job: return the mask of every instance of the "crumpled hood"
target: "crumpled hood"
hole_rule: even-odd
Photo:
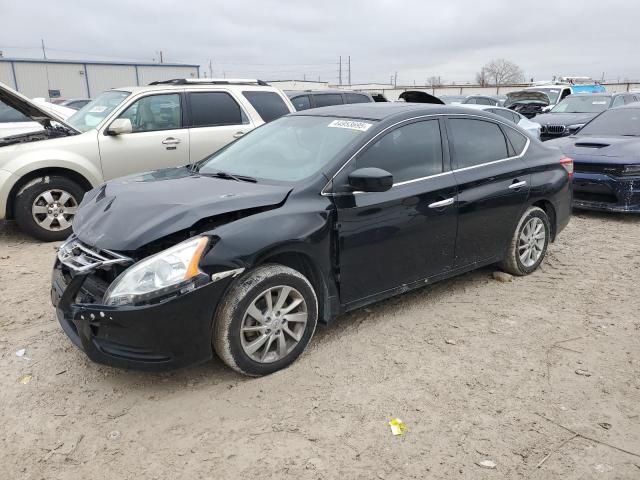
[[[533,121],[543,125],[562,125],[567,126],[577,124],[584,124],[596,117],[600,113],[543,113],[545,114],[540,114],[531,119]]]
[[[84,198],[73,221],[73,230],[80,240],[91,246],[117,251],[133,251],[149,243],[176,232],[190,228],[200,220],[240,210],[277,205],[285,200],[290,191],[290,187],[259,184],[201,176],[193,173],[185,167],[174,169],[165,169],[122,178],[107,183],[87,193]]]
[[[30,100],[26,97],[15,91],[6,85],[0,82],[0,102],[5,104],[44,126],[51,121],[57,122],[72,131],[77,133],[77,130],[66,123],[62,117],[56,113]]]
[[[626,163],[640,163],[640,137],[625,137],[619,136],[605,137],[586,135],[576,135],[552,140],[545,142],[545,146],[553,146],[561,149],[563,153],[577,161],[592,158],[598,158],[600,162],[609,159],[613,162],[618,163],[622,160]]]
[[[516,103],[535,102],[535,103],[544,104],[545,106],[550,104],[549,97],[545,93],[537,91],[529,90],[520,90],[522,91],[511,92],[506,94],[507,98],[503,106],[508,107]]]

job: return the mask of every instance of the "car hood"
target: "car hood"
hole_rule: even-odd
[[[73,230],[79,239],[89,245],[104,249],[119,251],[132,251],[171,234],[190,229],[203,220],[214,220],[216,216],[236,212],[240,213],[262,208],[276,206],[286,199],[291,190],[289,186],[277,186],[215,178],[194,174],[186,166],[181,168],[160,170],[122,178],[107,183],[87,193],[78,210],[73,223]]]
[[[53,111],[49,111],[46,107],[41,106],[0,82],[0,101],[32,119],[34,121],[39,123],[45,127],[49,125],[51,121],[57,122],[73,132],[79,133],[76,129],[66,123],[62,117]]]
[[[505,101],[504,106],[507,107],[516,103],[521,103],[532,102],[544,104],[546,106],[550,104],[549,97],[545,93],[536,91],[526,90],[511,92],[506,94],[507,98]]]
[[[545,114],[540,114],[531,119],[533,121],[543,125],[562,125],[567,126],[577,124],[584,124],[596,117],[599,113],[543,113]]]
[[[577,161],[580,161],[591,158],[598,158],[599,161],[605,161],[609,159],[613,162],[620,163],[621,159],[626,163],[640,163],[640,137],[607,136],[575,135],[545,142],[545,146],[553,146],[561,149],[563,153]]]

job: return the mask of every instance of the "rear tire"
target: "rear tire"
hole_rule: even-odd
[[[545,211],[537,207],[530,207],[525,211],[518,224],[515,230],[503,261],[499,264],[500,268],[506,272],[516,276],[522,276],[527,275],[535,271],[540,265],[545,257],[550,238],[550,234],[551,228],[549,219]]]
[[[23,231],[39,240],[48,242],[66,239],[72,232],[72,222],[80,202],[85,192],[81,186],[66,177],[53,175],[36,178],[28,182],[19,192],[16,196],[14,214],[16,222]]]
[[[318,304],[316,295],[312,286],[306,277],[297,271],[279,264],[268,264],[256,268],[237,280],[224,298],[215,318],[212,340],[213,347],[220,359],[230,367],[240,373],[251,376],[263,376],[287,367],[299,357],[313,336],[317,324],[318,312]]]

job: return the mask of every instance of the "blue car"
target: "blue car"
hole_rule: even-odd
[[[573,181],[574,191],[573,208],[617,212],[640,212],[640,102],[607,110],[599,115],[588,123],[574,135],[549,141],[545,145],[559,147],[565,155],[574,159],[574,176]]]

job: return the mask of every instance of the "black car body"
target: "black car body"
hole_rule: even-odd
[[[555,146],[574,159],[574,206],[583,209],[617,212],[640,212],[640,104],[633,104],[608,110],[601,114],[581,129],[577,134],[547,142],[548,145]]]
[[[317,320],[326,323],[346,311],[488,264],[503,261],[515,247],[524,221],[531,212],[544,220],[530,241],[552,241],[569,221],[571,208],[571,162],[498,116],[460,107],[395,103],[374,103],[318,109],[286,116],[254,131],[192,168],[162,170],[110,182],[86,194],[74,223],[74,236],[60,249],[53,273],[52,300],[65,333],[94,361],[122,367],[160,369],[182,366],[212,358],[212,342],[226,342],[232,334],[220,329],[228,309],[243,303],[229,300],[231,293],[269,278],[252,279],[251,274],[267,265],[279,265],[306,276],[317,299]],[[192,281],[174,287],[113,301],[113,294],[135,268],[186,242],[193,249],[202,238],[207,245],[201,252]],[[250,362],[240,363],[221,345],[215,350],[231,367],[258,375],[287,365],[285,361],[262,371]],[[538,267],[544,253],[539,243],[540,258],[514,273],[525,274]],[[304,312],[313,316],[315,299]],[[226,165],[230,173],[219,170]]]
[[[288,90],[284,92],[289,98],[297,111],[302,111],[307,109],[324,107],[336,105],[362,103],[371,103],[375,101],[372,96],[368,93],[335,89],[327,89],[325,90],[312,90],[298,91]]]
[[[548,112],[537,115],[531,120],[541,125],[541,140],[545,141],[556,138],[573,134],[604,110],[635,102],[640,100],[640,96],[632,93],[577,93],[566,97]]]

